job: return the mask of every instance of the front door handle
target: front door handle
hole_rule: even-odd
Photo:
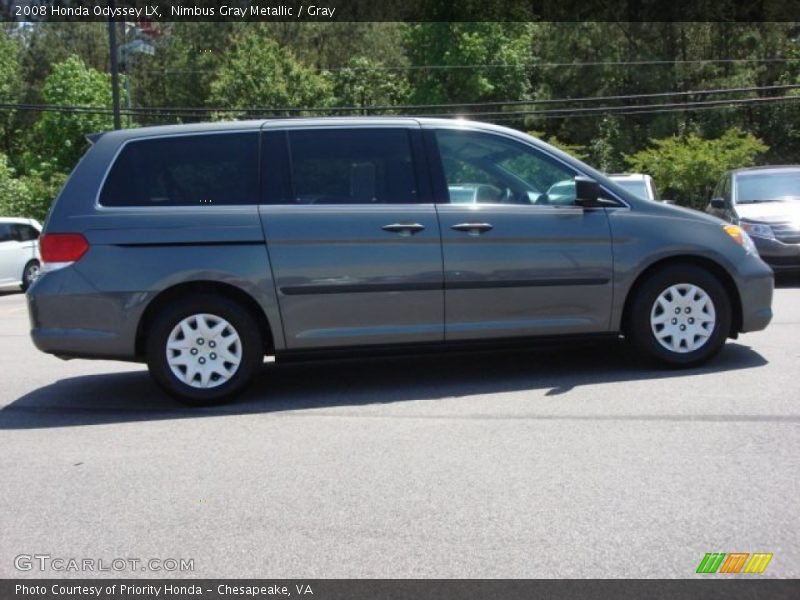
[[[477,236],[494,228],[493,225],[485,222],[477,222],[475,223],[461,223],[450,226],[452,230],[466,232],[472,236]]]
[[[383,231],[398,233],[403,237],[408,237],[424,230],[425,226],[418,223],[393,223],[382,226]]]

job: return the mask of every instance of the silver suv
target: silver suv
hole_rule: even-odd
[[[725,173],[719,182],[707,207],[706,212],[738,225],[751,236],[761,257],[777,272],[800,272],[800,165],[785,166],[765,166],[739,169]]]
[[[153,377],[167,391],[193,404],[215,403],[242,389],[268,354],[277,358],[382,347],[422,347],[454,343],[625,335],[646,355],[672,366],[698,365],[718,352],[727,337],[765,328],[771,319],[773,272],[760,260],[748,235],[736,226],[701,213],[642,200],[569,155],[517,131],[486,124],[435,119],[373,118],[284,120],[172,126],[117,131],[98,135],[55,202],[40,239],[44,273],[28,292],[32,339],[39,349],[59,356],[146,361]],[[572,192],[547,192],[564,180],[573,180]]]

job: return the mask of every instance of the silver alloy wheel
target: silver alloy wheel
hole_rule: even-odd
[[[192,387],[201,389],[217,387],[229,381],[236,374],[242,359],[242,344],[238,332],[227,320],[215,315],[203,313],[189,316],[180,321],[173,329],[167,340],[166,347],[167,362],[172,372],[181,382]]]
[[[36,263],[32,263],[27,269],[25,275],[28,284],[32,284],[38,277],[40,273],[40,266]]]
[[[680,283],[671,286],[663,291],[656,299],[652,308],[650,318],[652,332],[660,345],[669,351],[683,354],[695,351],[703,347],[711,337],[716,323],[716,311],[712,300],[706,291],[696,285],[688,283]]]

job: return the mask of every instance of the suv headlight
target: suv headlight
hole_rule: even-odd
[[[723,226],[723,230],[738,244],[745,250],[747,254],[754,256],[758,255],[757,250],[754,243],[746,231],[742,228],[736,225],[727,224]]]
[[[769,225],[761,223],[755,223],[744,221],[740,221],[740,227],[750,235],[762,238],[776,240],[773,230]]]

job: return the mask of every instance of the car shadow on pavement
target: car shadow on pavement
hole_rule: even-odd
[[[660,369],[640,360],[628,345],[620,341],[535,349],[448,353],[310,362],[266,363],[246,392],[230,404],[205,408],[187,408],[163,393],[150,379],[146,371],[81,376],[61,380],[28,393],[0,410],[0,429],[28,429],[263,413],[462,397],[474,395],[543,390],[546,396],[566,396],[575,388],[606,383],[646,380],[665,380],[760,367],[768,363],[763,357],[745,345],[729,342],[715,359],[703,367],[689,370]]]
[[[775,275],[775,288],[800,288],[800,273],[795,273],[780,273]]]

